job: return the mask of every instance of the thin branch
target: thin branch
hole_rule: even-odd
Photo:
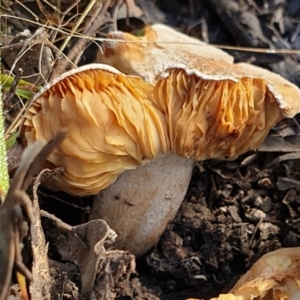
[[[64,58],[58,62],[54,68],[50,77],[50,81],[60,75],[67,69],[69,62],[74,60],[78,54],[82,52],[86,46],[89,41],[90,40],[86,39],[80,38],[74,45],[70,50],[67,56],[68,60]],[[87,36],[93,36],[99,29],[103,23],[104,16],[110,6],[113,2],[115,0],[106,0],[103,4],[102,0],[98,0],[95,5],[94,7],[94,11],[98,11],[99,7],[100,8],[99,13],[95,19],[91,24],[91,25],[83,34]],[[93,18],[93,16],[91,16],[91,21]]]

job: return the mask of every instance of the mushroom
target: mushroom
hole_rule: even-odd
[[[259,259],[250,269],[247,273],[242,276],[231,290],[230,292],[237,296],[241,296],[243,300],[248,300],[255,299],[260,300],[275,299],[273,300],[288,299],[293,300],[300,299],[300,278],[299,274],[300,262],[299,247],[295,248],[282,248],[266,254]]]
[[[97,194],[103,190],[97,197],[102,198],[104,204],[100,206],[99,213],[103,212],[103,218],[116,226],[120,240],[124,241],[123,246],[138,255],[149,249],[157,240],[177,211],[185,195],[192,173],[193,161],[169,152],[166,118],[153,104],[152,97],[153,87],[143,81],[140,77],[126,76],[109,66],[98,64],[94,64],[68,72],[45,87],[33,98],[25,117],[21,132],[25,144],[30,144],[37,140],[49,140],[61,127],[68,128],[68,135],[64,142],[48,158],[48,166],[65,166],[65,172],[56,175],[45,184],[52,190],[62,190],[76,196],[81,196]],[[91,218],[97,218],[98,208],[94,208]],[[118,176],[118,180],[112,184]]]
[[[152,247],[175,215],[185,195],[191,175],[194,160],[233,159],[251,149],[257,148],[274,124],[284,117],[291,117],[300,110],[300,92],[297,87],[277,75],[263,69],[245,64],[233,64],[228,55],[219,50],[214,52],[214,58],[209,59],[209,52],[199,44],[205,57],[194,54],[196,50],[168,49],[154,43],[144,43],[157,35],[153,35],[135,44],[134,58],[124,43],[110,42],[111,49],[104,46],[104,55],[112,56],[114,64],[123,71],[129,72],[132,76],[127,76],[112,68],[99,64],[90,65],[67,74],[41,91],[33,100],[33,104],[25,117],[23,135],[30,143],[37,139],[50,139],[60,127],[69,127],[69,136],[49,159],[53,165],[65,165],[66,171],[55,178],[56,187],[75,195],[95,194],[91,219],[103,218],[118,235],[120,247],[126,248],[136,255],[142,255]],[[137,74],[148,80],[148,84],[131,74]],[[126,34],[126,38],[137,39]]]
[[[171,152],[189,159],[204,160],[211,158],[218,159],[233,159],[251,149],[256,149],[262,142],[269,131],[277,122],[285,117],[292,117],[300,111],[300,92],[297,87],[280,76],[267,70],[244,63],[233,64],[233,58],[224,52],[175,31],[163,25],[155,25],[146,28],[145,37],[137,38],[127,33],[113,32],[109,36],[117,41],[105,41],[102,45],[103,52],[98,52],[97,61],[110,64],[128,74],[138,75],[154,85],[153,98],[155,105],[165,115]],[[119,180],[96,196],[92,212],[92,217],[107,218],[107,214],[112,215],[122,201],[114,202],[112,194]],[[137,238],[136,231],[130,231],[126,236],[121,220],[116,217],[110,221],[110,226],[121,233],[128,248],[139,247],[134,249],[135,253],[142,253],[151,247],[146,243],[145,238]],[[122,182],[126,180],[124,175]],[[133,230],[137,228],[135,224]]]
[[[293,300],[300,299],[300,275],[299,277],[300,260],[299,247],[294,248],[284,248],[273,251],[264,255],[251,267],[249,271],[240,278],[228,294],[221,294],[218,298],[214,298],[210,300],[269,300],[267,299],[278,300],[289,299]],[[196,299],[186,299],[189,300],[198,300]]]

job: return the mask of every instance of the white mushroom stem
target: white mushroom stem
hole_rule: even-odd
[[[95,196],[91,215],[91,219],[99,218],[104,219],[117,234],[122,248],[128,250],[137,256],[144,254],[156,243],[168,224],[174,217],[180,206],[186,193],[191,177],[194,161],[172,154],[162,154],[145,165],[141,166],[134,170],[127,171],[118,177],[117,181],[107,188],[103,190]]]

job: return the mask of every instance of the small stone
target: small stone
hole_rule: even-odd
[[[258,181],[258,185],[264,187],[268,187],[272,186],[272,184],[269,178],[263,178]]]
[[[272,199],[270,197],[266,196],[263,200],[261,204],[261,207],[262,211],[266,213],[270,211],[272,207]]]

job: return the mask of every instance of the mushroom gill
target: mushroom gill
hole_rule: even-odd
[[[126,76],[111,67],[98,64],[82,68],[78,71],[70,71],[45,88],[33,99],[32,104],[26,113],[22,131],[25,142],[29,144],[37,140],[48,141],[65,126],[68,131],[68,136],[60,146],[49,156],[48,161],[55,166],[64,166],[66,171],[55,176],[52,188],[63,190],[71,194],[79,196],[95,194],[116,180],[117,176],[126,170],[136,168],[139,164],[144,164],[169,148],[163,115],[152,104],[150,100],[152,88],[140,78],[132,76]]]
[[[169,75],[156,83],[154,90],[154,101],[159,110],[163,112],[167,119],[167,127],[172,153],[199,160],[203,160],[211,158],[224,159],[234,159],[249,150],[257,148],[264,139],[271,127],[282,118],[278,104],[273,95],[268,89],[265,80],[261,78],[255,78],[243,77],[235,81],[226,79],[220,80],[205,79],[195,74],[189,74],[183,69],[175,68],[169,70]]]

